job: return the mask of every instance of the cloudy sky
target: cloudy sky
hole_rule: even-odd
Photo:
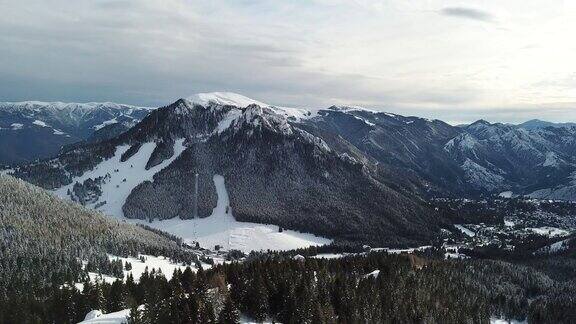
[[[0,0],[0,101],[42,100],[49,101],[107,101],[156,106],[199,92],[232,91],[276,105],[318,108],[336,104],[354,104],[402,114],[438,118],[457,123],[483,118],[493,121],[515,122],[536,117],[556,121],[576,120],[576,0],[505,0],[483,1],[397,0],[174,0]]]

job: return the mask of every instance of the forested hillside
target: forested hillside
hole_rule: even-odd
[[[106,253],[122,256],[136,256],[140,253],[166,256],[189,263],[196,257],[181,250],[177,241],[150,231],[140,227],[112,220],[71,202],[66,202],[38,188],[8,176],[0,176],[0,322],[8,323],[37,322],[49,323],[49,314],[39,313],[37,308],[55,293],[54,289],[65,283],[82,282],[86,277],[86,272],[83,268],[83,262],[90,265],[93,271],[105,272],[110,264]]]
[[[495,318],[523,321],[527,319],[531,323],[574,323],[576,317],[574,296],[576,287],[573,283],[555,281],[546,275],[530,268],[499,261],[441,261],[430,255],[390,255],[382,252],[331,259],[323,259],[287,254],[272,254],[252,255],[246,262],[221,265],[205,271],[176,270],[169,281],[163,274],[155,272],[145,273],[137,283],[129,279],[126,283],[103,284],[101,300],[93,301],[89,293],[78,291],[74,288],[65,288],[51,299],[58,307],[61,323],[67,323],[65,316],[79,316],[78,304],[86,303],[107,313],[125,309],[124,314],[130,317],[130,323],[238,323],[241,315],[256,322],[307,323],[488,323]]]

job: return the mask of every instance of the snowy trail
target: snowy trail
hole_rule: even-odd
[[[82,182],[89,178],[105,177],[109,173],[111,178],[106,181],[101,187],[103,193],[96,204],[87,205],[93,209],[97,203],[106,201],[106,204],[97,209],[108,215],[117,216],[123,216],[122,207],[129,195],[136,186],[145,181],[151,181],[156,173],[172,163],[185,150],[184,139],[178,139],[175,144],[173,156],[160,164],[147,170],[145,168],[148,160],[157,145],[152,142],[143,144],[136,154],[123,163],[120,159],[123,153],[129,149],[129,145],[118,146],[113,157],[100,163],[92,170],[85,172],[82,176],[74,178],[71,184],[55,190],[56,194],[61,197],[70,198],[66,192],[72,189],[74,182]]]

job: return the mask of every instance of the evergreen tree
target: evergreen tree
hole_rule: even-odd
[[[218,319],[218,323],[221,324],[234,324],[239,323],[239,319],[240,317],[239,312],[234,303],[232,299],[228,296],[225,303],[224,307],[220,313]]]

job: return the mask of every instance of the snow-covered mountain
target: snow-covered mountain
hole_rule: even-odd
[[[556,123],[535,119],[524,122],[518,125],[518,127],[523,128],[528,130],[541,129],[549,127],[571,127],[576,126],[576,123],[569,123],[571,122],[563,123]]]
[[[16,176],[55,191],[60,195],[117,217],[135,222],[152,221],[153,226],[208,245],[215,244],[247,251],[256,248],[247,242],[259,242],[265,248],[289,248],[281,242],[294,242],[290,247],[311,245],[326,241],[321,238],[287,231],[280,235],[280,228],[312,233],[329,238],[375,243],[381,245],[418,244],[433,236],[443,222],[423,203],[426,197],[495,194],[505,191],[544,198],[576,199],[575,170],[576,128],[562,127],[529,130],[516,126],[479,121],[465,127],[454,127],[441,121],[374,111],[358,107],[335,106],[317,111],[273,106],[232,93],[196,94],[150,112],[144,119],[120,134],[70,146],[56,158],[16,167],[13,172]],[[223,212],[215,212],[221,198],[215,178],[222,179],[228,199]],[[195,173],[199,176],[199,196],[194,195]],[[200,219],[192,219],[196,198]]]
[[[305,123],[318,118],[299,110],[250,103],[246,108],[203,98],[203,105],[196,99],[180,99],[172,104],[153,111],[139,123],[119,136],[103,142],[84,145],[63,153],[57,158],[16,168],[15,175],[55,191],[59,194],[111,215],[136,222],[150,220],[152,225],[192,240],[203,240],[212,244],[216,241],[205,236],[215,235],[222,238],[220,245],[242,249],[245,243],[255,239],[273,242],[273,237],[305,246],[323,241],[288,230],[308,232],[330,238],[368,242],[381,245],[418,244],[427,240],[439,229],[438,220],[420,198],[405,190],[394,189],[385,182],[373,164],[366,159],[333,149],[326,141],[306,130]],[[213,214],[220,198],[215,176],[222,177],[229,200],[224,213]],[[209,221],[191,221],[194,203],[194,179],[197,172],[199,176],[198,212]],[[221,222],[228,224],[227,234],[222,235]],[[219,228],[218,233],[204,232],[205,228]],[[267,227],[257,224],[275,224]]]
[[[444,148],[455,161],[459,163],[465,174],[466,181],[476,188],[490,192],[504,191],[510,189],[519,194],[529,194],[533,191],[545,190],[549,198],[566,199],[566,194],[556,196],[551,194],[552,188],[563,187],[571,184],[573,174],[576,169],[576,127],[556,127],[538,128],[530,130],[519,127],[497,123],[493,124],[480,120],[464,128],[464,132],[447,142]],[[571,198],[576,200],[576,195]]]
[[[96,131],[101,133],[91,140],[103,139],[105,134],[112,136],[132,126],[146,115],[150,109],[146,108],[113,103],[71,103],[29,101],[25,102],[0,102],[0,164],[27,162],[39,158],[45,158],[57,154],[62,146],[89,139]]]
[[[449,125],[439,120],[431,120],[415,117],[407,117],[395,114],[370,110],[359,107],[338,107],[334,106],[318,112],[316,117],[303,121],[306,130],[322,138],[333,148],[341,153],[345,153],[360,160],[368,161],[375,165],[378,173],[385,182],[392,183],[396,186],[424,192],[444,192],[448,191],[461,192],[466,191],[466,186],[461,175],[459,168],[443,149],[444,144],[460,133],[461,129]]]

